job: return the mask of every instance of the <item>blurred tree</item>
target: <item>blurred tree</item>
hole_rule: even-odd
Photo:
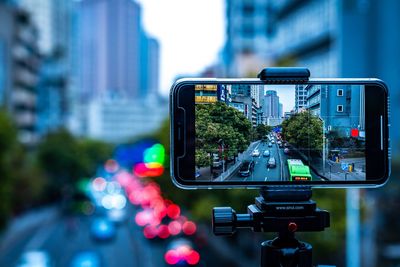
[[[39,166],[46,174],[49,180],[47,193],[50,200],[59,200],[63,193],[71,189],[65,189],[75,184],[80,178],[85,177],[92,176],[95,172],[99,164],[104,163],[112,154],[112,146],[103,142],[84,139],[80,140],[71,135],[66,129],[61,129],[47,135],[42,143],[38,145],[37,158]]]
[[[17,137],[17,132],[15,127],[11,119],[6,112],[0,110],[0,173],[1,177],[0,196],[0,229],[4,227],[12,211],[12,194],[13,178],[12,157],[14,149],[18,146]]]
[[[83,139],[78,141],[78,147],[82,154],[82,158],[84,165],[84,172],[86,173],[85,177],[93,174],[98,166],[104,164],[105,161],[110,158],[113,152],[114,146],[110,144],[105,143],[101,141],[88,139]]]

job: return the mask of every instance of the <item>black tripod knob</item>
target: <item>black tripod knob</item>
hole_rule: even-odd
[[[213,209],[213,231],[215,235],[231,235],[236,232],[236,228],[250,228],[254,227],[253,224],[253,217],[249,214],[237,214],[235,210],[230,207],[217,207]]]
[[[213,208],[213,231],[215,235],[232,235],[236,230],[236,211],[234,210],[230,207],[215,207],[217,208]]]

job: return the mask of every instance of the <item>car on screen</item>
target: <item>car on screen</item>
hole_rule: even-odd
[[[254,161],[244,161],[241,166],[239,170],[239,175],[245,177],[250,176],[254,169]]]
[[[255,157],[261,156],[260,155],[260,151],[257,149],[256,149],[252,152],[252,156]]]
[[[263,153],[263,157],[269,157],[270,155],[270,151],[269,150],[265,150]]]
[[[267,163],[267,168],[275,168],[276,166],[276,161],[275,157],[270,157]]]

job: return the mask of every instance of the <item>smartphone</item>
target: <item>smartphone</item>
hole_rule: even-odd
[[[383,185],[388,179],[390,171],[389,141],[388,90],[384,82],[378,79],[311,79],[304,83],[272,84],[256,79],[180,79],[173,85],[170,94],[171,130],[171,175],[175,184],[183,188],[228,188],[239,187],[252,188],[276,186],[351,187],[371,187]]]

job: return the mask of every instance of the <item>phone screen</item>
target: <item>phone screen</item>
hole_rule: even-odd
[[[364,85],[294,85],[196,84],[195,89],[195,162],[197,179],[203,179],[211,181],[321,181],[364,181],[366,177],[365,141],[367,137],[365,131]]]
[[[369,90],[371,86],[363,84],[320,84],[316,83],[298,84],[223,83],[225,82],[207,83],[198,82],[191,85],[191,97],[194,97],[194,116],[186,115],[193,118],[193,131],[187,136],[188,146],[187,155],[191,154],[193,163],[182,161],[180,166],[192,167],[191,176],[188,180],[209,184],[216,183],[247,184],[302,183],[318,184],[331,182],[337,184],[364,183],[368,180],[382,178],[381,167],[386,164],[378,159],[371,160],[372,153],[383,153],[382,140],[383,136],[378,136],[383,127],[382,118],[377,115],[376,109],[368,108],[366,99],[370,91],[376,92],[380,90]]]

